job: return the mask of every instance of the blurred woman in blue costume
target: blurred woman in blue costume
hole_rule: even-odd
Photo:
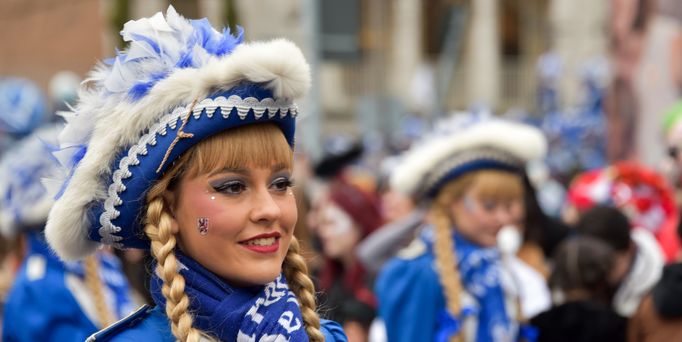
[[[61,152],[69,151],[75,162],[50,213],[46,231],[48,242],[63,259],[83,258],[103,243],[119,248],[150,249],[155,259],[150,290],[157,307],[145,306],[123,320],[92,336],[91,340],[197,341],[201,339],[228,341],[346,341],[345,335],[337,323],[321,320],[316,312],[315,292],[293,231],[298,216],[291,186],[296,108],[293,100],[304,96],[310,84],[309,68],[299,48],[283,39],[266,42],[243,43],[241,28],[235,37],[226,29],[219,33],[205,20],[186,20],[169,7],[167,13],[126,23],[121,33],[129,48],[91,74],[72,113],[66,115],[68,123],[60,137]]]
[[[129,296],[128,282],[121,271],[119,262],[112,254],[102,251],[82,262],[62,262],[50,250],[45,239],[43,230],[49,210],[54,200],[41,183],[41,178],[50,176],[58,164],[51,157],[47,141],[54,140],[62,125],[43,128],[16,143],[3,157],[0,163],[0,231],[5,238],[19,237],[26,252],[5,304],[2,337],[2,341],[52,341],[83,340],[99,329],[130,313],[134,308]]]
[[[497,234],[504,225],[518,223],[523,217],[523,189],[521,173],[526,161],[542,157],[547,144],[539,131],[527,125],[473,116],[453,118],[437,130],[432,136],[417,144],[409,151],[391,179],[392,186],[397,190],[410,195],[428,208],[427,223],[421,229],[420,235],[384,267],[377,280],[375,291],[379,300],[379,313],[386,326],[388,341],[516,341],[518,337],[533,340],[532,329],[522,324],[518,294],[520,290],[512,275],[502,267],[502,259],[496,247]]]

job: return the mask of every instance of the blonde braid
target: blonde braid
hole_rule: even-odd
[[[298,240],[293,236],[283,264],[283,272],[290,288],[297,298],[301,307],[301,313],[305,324],[305,328],[311,342],[324,342],[324,337],[320,330],[320,320],[319,316],[315,310],[316,309],[315,290],[314,285],[308,274],[307,266],[304,259],[300,253],[300,246]]]
[[[439,207],[432,209],[432,219],[434,227],[435,238],[434,245],[434,251],[439,279],[444,292],[447,310],[456,317],[460,316],[461,310],[461,299],[462,289],[455,251],[455,246],[452,240],[452,231],[450,218],[440,205]],[[461,341],[463,333],[461,329],[455,336],[451,337],[450,341]]]
[[[115,320],[112,313],[109,309],[106,302],[105,297],[102,291],[103,285],[99,273],[99,262],[97,259],[96,255],[91,255],[84,260],[85,279],[86,285],[89,289],[92,295],[95,306],[98,323],[100,328],[105,327],[116,321]]]
[[[185,286],[185,279],[177,270],[177,262],[174,252],[176,240],[171,227],[171,217],[165,209],[164,201],[161,195],[162,191],[154,190],[165,189],[168,182],[160,181],[149,192],[145,231],[151,242],[151,251],[157,262],[157,273],[163,281],[162,293],[166,300],[166,314],[170,321],[173,335],[180,341],[198,342],[203,333],[193,327],[193,317],[188,311],[189,299],[184,290]]]

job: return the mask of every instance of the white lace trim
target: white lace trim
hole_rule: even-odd
[[[172,112],[165,115],[142,136],[136,144],[129,148],[127,155],[120,160],[118,168],[112,173],[112,183],[108,186],[107,197],[104,202],[104,211],[99,218],[100,227],[97,231],[101,237],[101,243],[112,245],[117,248],[124,248],[120,242],[123,238],[116,235],[122,228],[115,225],[111,222],[120,216],[120,211],[115,209],[123,203],[118,195],[126,189],[122,181],[132,176],[128,166],[139,165],[138,155],[144,155],[148,153],[147,146],[155,146],[157,135],[166,136],[168,127],[175,129],[179,119],[183,118],[187,113],[189,106],[177,107]],[[273,118],[279,110],[280,119],[290,115],[294,118],[298,115],[298,108],[293,102],[281,99],[275,100],[271,98],[266,98],[262,100],[252,97],[242,98],[236,95],[232,95],[227,98],[221,96],[214,99],[208,98],[196,104],[192,113],[193,119],[199,119],[204,109],[208,118],[212,118],[217,108],[221,108],[221,116],[225,119],[229,118],[232,110],[237,108],[237,114],[241,120],[245,120],[249,111],[253,110],[255,119],[260,120],[267,109],[269,118]]]

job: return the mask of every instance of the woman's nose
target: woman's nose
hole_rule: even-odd
[[[508,207],[500,206],[495,212],[495,216],[499,223],[503,224],[503,225],[516,223],[515,222],[513,212]]]
[[[277,220],[281,215],[281,208],[267,189],[262,189],[264,190],[257,191],[255,196],[254,196],[251,213],[251,220],[254,222],[269,223]]]

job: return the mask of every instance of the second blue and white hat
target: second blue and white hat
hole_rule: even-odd
[[[393,188],[418,200],[429,200],[435,197],[440,189],[448,182],[468,172],[485,169],[500,169],[515,172],[523,172],[527,161],[544,158],[547,148],[547,142],[540,130],[529,125],[479,114],[460,114],[437,124],[432,134],[417,142],[406,153],[403,159],[392,174],[390,182]]]

